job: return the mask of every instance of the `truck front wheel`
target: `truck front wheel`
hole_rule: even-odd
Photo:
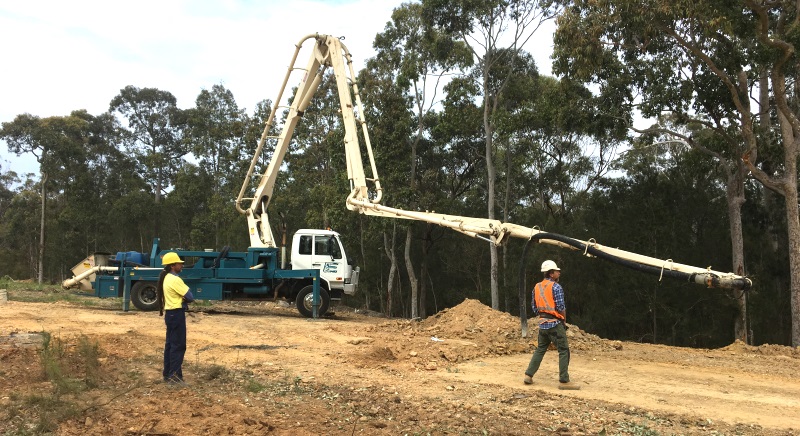
[[[141,311],[154,311],[158,309],[157,282],[138,281],[132,286],[130,298],[134,306]]]
[[[296,298],[296,305],[299,312],[304,316],[309,318],[313,316],[313,285],[308,285],[300,290]],[[321,317],[327,312],[330,304],[330,297],[326,289],[319,287],[320,304],[318,310],[318,316]]]

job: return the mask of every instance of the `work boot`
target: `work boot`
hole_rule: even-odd
[[[529,385],[533,383],[532,376],[526,375],[525,374],[524,380],[524,384]]]
[[[182,387],[187,387],[188,385],[183,379],[175,375],[173,375],[173,376],[167,379],[166,382],[169,386],[173,387],[184,388]]]
[[[559,385],[558,389],[561,390],[580,390],[580,386],[573,382],[560,382]]]

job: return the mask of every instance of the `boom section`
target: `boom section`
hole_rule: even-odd
[[[740,289],[747,290],[753,285],[749,278],[735,274],[717,271],[707,268],[700,268],[675,262],[671,259],[660,259],[602,245],[593,240],[585,241],[543,231],[538,229],[490,219],[448,215],[433,212],[411,211],[376,204],[353,198],[347,198],[348,208],[367,215],[391,218],[402,218],[426,222],[444,227],[500,245],[508,241],[510,237],[532,240],[542,243],[579,251],[589,257],[596,257],[619,264],[623,266],[663,277],[669,277],[703,285],[712,288]]]
[[[236,210],[247,217],[251,247],[276,247],[276,242],[269,223],[268,207],[272,197],[276,181],[297,125],[304,114],[328,69],[332,71],[336,81],[345,135],[344,141],[348,176],[351,192],[348,198],[362,200],[369,204],[381,202],[382,193],[368,131],[363,118],[364,111],[355,79],[355,74],[350,53],[340,39],[328,35],[312,34],[304,37],[295,46],[295,51],[278,94],[275,100],[235,203]],[[261,175],[252,197],[244,197],[251,191],[255,173],[267,150],[267,144],[275,145],[269,163]],[[285,90],[294,73],[302,73],[302,77],[295,90],[288,109],[281,104]],[[313,46],[305,68],[299,68],[296,64],[304,45],[307,41],[313,41]],[[365,176],[362,154],[362,142],[363,138],[363,150],[369,161],[372,173],[370,179]],[[282,123],[276,124],[276,116],[283,109]],[[279,135],[273,135],[279,125],[281,129]],[[359,135],[359,124],[361,128],[361,139]]]

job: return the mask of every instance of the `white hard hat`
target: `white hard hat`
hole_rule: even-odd
[[[541,268],[541,272],[547,272],[551,270],[553,270],[560,271],[560,270],[554,261],[550,260],[547,260],[542,263]]]

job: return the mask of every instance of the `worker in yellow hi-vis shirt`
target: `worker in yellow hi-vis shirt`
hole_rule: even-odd
[[[164,268],[160,275],[158,285],[158,294],[161,300],[161,314],[164,315],[166,327],[166,338],[164,352],[163,378],[165,382],[176,385],[185,385],[182,372],[182,365],[186,348],[186,319],[185,312],[188,308],[188,303],[195,300],[189,288],[178,275],[182,270],[184,261],[174,252],[168,252],[163,256],[162,261]]]

